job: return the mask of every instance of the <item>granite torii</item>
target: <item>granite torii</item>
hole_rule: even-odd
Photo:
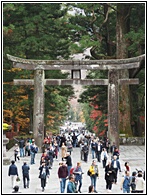
[[[14,85],[34,85],[34,100],[33,123],[33,135],[36,143],[41,150],[42,143],[44,136],[44,85],[75,85],[79,84],[84,85],[108,85],[108,137],[111,143],[111,145],[114,141],[119,148],[119,141],[118,118],[118,100],[119,94],[118,89],[118,85],[127,84],[127,85],[134,84],[139,84],[139,79],[119,79],[118,70],[138,68],[141,62],[145,60],[145,54],[140,56],[131,58],[123,59],[96,60],[80,60],[82,61],[76,60],[35,60],[18,58],[11,55],[7,54],[8,59],[13,62],[13,67],[18,68],[30,70],[34,70],[34,79],[14,79]],[[47,70],[71,70],[72,74],[72,79],[44,79],[44,72]],[[81,70],[108,70],[108,79],[81,79]]]

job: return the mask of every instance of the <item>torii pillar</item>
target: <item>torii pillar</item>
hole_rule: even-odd
[[[118,114],[119,116],[118,108],[119,102],[118,98],[119,100],[118,80],[119,81],[118,75],[118,71],[116,70],[109,70],[108,73],[108,80],[109,78],[108,87],[108,137],[111,142],[112,145],[113,143],[113,141],[118,148],[119,146],[119,122],[118,124],[119,119]]]
[[[45,78],[44,70],[40,68],[40,69],[35,70],[34,75],[34,99],[33,116],[33,135],[37,146],[41,148],[44,137],[44,104],[44,76]]]

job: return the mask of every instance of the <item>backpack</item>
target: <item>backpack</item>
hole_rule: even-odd
[[[71,168],[70,170],[70,174],[73,174],[74,168]]]
[[[33,147],[31,151],[34,153],[37,153],[38,151],[37,147]]]
[[[125,175],[123,183],[123,188],[129,188],[131,185],[131,177],[127,178]]]
[[[87,174],[89,177],[91,174],[91,173],[88,169]]]
[[[92,146],[92,150],[96,150],[96,144],[94,143],[92,143],[91,148]]]

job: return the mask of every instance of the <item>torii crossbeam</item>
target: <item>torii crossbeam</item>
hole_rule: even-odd
[[[112,144],[114,141],[118,147],[119,145],[119,141],[118,118],[118,85],[127,84],[127,85],[132,84],[139,84],[139,79],[128,79],[130,78],[122,79],[118,79],[118,70],[138,68],[143,60],[145,60],[145,54],[140,56],[132,58],[122,59],[98,60],[86,60],[82,61],[64,60],[36,60],[24,59],[8,55],[8,59],[12,61],[15,68],[18,68],[30,70],[34,70],[34,79],[20,79],[14,80],[14,85],[34,85],[34,100],[33,123],[33,134],[37,145],[41,148],[44,135],[44,85],[75,85],[79,84],[84,85],[108,85],[108,136]],[[72,70],[74,77],[73,79],[44,79],[44,70]],[[108,79],[80,79],[80,70],[108,70]]]

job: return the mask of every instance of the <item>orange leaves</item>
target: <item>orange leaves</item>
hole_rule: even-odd
[[[100,116],[102,116],[102,112],[99,110],[92,110],[91,115],[90,113],[90,118],[93,118],[94,119]]]
[[[51,115],[47,115],[47,118],[52,119],[55,117]]]
[[[3,84],[8,85],[13,85],[13,82],[3,82]],[[9,94],[5,91],[2,93],[6,95]]]
[[[8,29],[8,34],[12,34],[13,30],[12,29]]]
[[[100,132],[99,135],[100,136],[104,136],[105,134],[105,130],[104,130]]]
[[[3,110],[3,117],[4,119],[9,117],[10,119],[13,115],[13,112],[10,110]]]
[[[16,115],[15,121],[20,124],[22,129],[27,129],[29,127],[30,119],[28,118],[22,118],[18,115],[17,117]]]
[[[18,72],[22,70],[19,68],[13,68],[13,67],[10,69],[6,71],[11,72]]]
[[[28,100],[28,95],[23,95],[25,96],[20,96],[20,98],[24,100]]]
[[[104,122],[107,123],[108,121],[108,119],[105,119]]]

